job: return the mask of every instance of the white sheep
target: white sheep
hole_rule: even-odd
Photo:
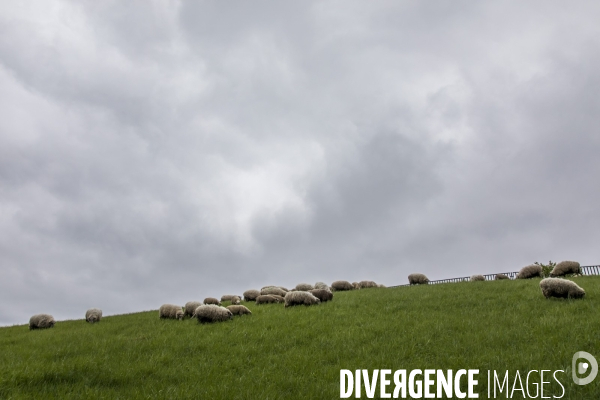
[[[221,322],[229,320],[233,318],[233,313],[227,308],[212,304],[205,304],[198,307],[195,311],[193,317],[197,318],[199,323],[204,323]]]
[[[243,315],[248,314],[246,315],[251,315],[252,313],[248,308],[242,305],[230,305],[226,307],[229,311],[231,311],[233,315]]]
[[[301,283],[297,285],[296,285],[295,289],[297,290],[295,291],[307,291],[315,289],[313,288],[315,287],[307,283]]]
[[[562,276],[569,274],[581,274],[581,268],[579,262],[571,261],[562,261],[556,264],[550,274],[551,277],[555,277]]]
[[[329,301],[333,299],[333,294],[330,290],[326,289],[313,289],[308,292],[312,294],[316,297],[322,302],[324,302]]]
[[[541,277],[542,275],[542,268],[540,265],[532,264],[522,268],[516,276],[515,279],[530,279],[536,277]]]
[[[316,282],[314,286],[315,289],[323,289],[330,290],[329,286],[326,283],[322,282]]]
[[[46,314],[36,314],[31,317],[29,323],[29,330],[50,328],[54,327],[56,322],[52,315]]]
[[[332,291],[347,291],[352,290],[355,288],[354,287],[350,282],[341,280],[340,281],[336,281],[332,283],[331,287]]]
[[[241,301],[240,297],[235,295],[229,300],[231,301],[231,305],[240,305]]]
[[[191,317],[192,317],[194,312],[197,307],[204,304],[198,301],[190,301],[185,304],[184,309],[184,316]]]
[[[472,275],[470,278],[470,281],[485,281],[485,277],[483,275],[477,274],[476,275]]]
[[[159,318],[174,319],[183,320],[184,314],[182,307],[177,305],[171,304],[163,304],[159,309]]]
[[[94,323],[100,321],[102,317],[102,310],[96,308],[92,308],[92,309],[87,310],[85,316],[85,320],[90,323]]]
[[[409,283],[410,285],[423,284],[428,284],[429,280],[426,275],[425,275],[421,273],[413,273],[408,276]]]
[[[298,305],[307,305],[307,306],[320,304],[320,300],[312,294],[308,292],[302,291],[297,291],[295,292],[288,292],[285,296],[285,307],[293,306]]]
[[[255,301],[257,297],[261,295],[260,291],[251,289],[253,290],[248,290],[243,293],[244,299],[244,301]]]
[[[558,278],[546,278],[540,281],[540,287],[543,294],[546,298],[552,297],[563,298],[568,298],[579,299],[585,297],[585,291],[579,286],[576,283],[569,280]]]
[[[203,304],[207,305],[208,304],[216,305],[220,306],[221,304],[221,303],[218,299],[210,297],[206,298],[205,297]]]
[[[368,288],[374,288],[379,286],[373,281],[362,281],[358,283],[358,284],[361,289]]]
[[[282,289],[282,288],[271,286],[273,287],[266,287],[262,289],[260,294],[263,295],[278,295],[284,297],[287,292]]]

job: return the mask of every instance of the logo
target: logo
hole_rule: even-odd
[[[578,385],[586,385],[590,383],[594,380],[598,373],[598,364],[595,358],[590,354],[584,351],[580,351],[573,354],[572,365],[572,375],[574,383]],[[588,376],[584,378],[579,378],[578,375],[584,375],[589,369],[590,371]],[[586,362],[577,361],[584,358]]]

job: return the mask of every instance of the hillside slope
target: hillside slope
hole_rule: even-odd
[[[82,320],[58,321],[54,329],[32,332],[24,325],[0,329],[0,398],[103,398],[324,399],[340,397],[340,369],[479,369],[479,398],[487,398],[486,370],[519,372],[524,376],[529,370],[565,370],[562,380],[567,392],[565,399],[600,398],[600,377],[587,386],[574,386],[571,376],[571,357],[580,349],[600,357],[599,331],[600,277],[580,277],[575,280],[588,292],[584,300],[546,300],[540,293],[538,279],[522,281],[472,282],[426,286],[366,289],[349,292],[335,292],[334,301],[317,306],[285,308],[281,305],[247,305],[253,312],[252,316],[237,317],[231,322],[203,326],[192,320],[159,320],[157,311],[107,317],[94,326]]]

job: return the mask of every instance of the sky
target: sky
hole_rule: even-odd
[[[158,309],[162,303],[179,304],[274,285],[293,287],[299,283],[373,280],[388,286],[406,284],[408,273],[424,272],[431,280],[517,270],[534,262],[574,260],[584,265],[599,265],[600,132],[600,2],[522,1],[493,2],[451,1],[228,1],[32,1],[0,2],[0,326],[26,324],[33,313],[50,313],[58,320],[83,319],[87,308],[98,307],[107,315]]]

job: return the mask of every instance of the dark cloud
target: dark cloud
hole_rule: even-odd
[[[534,261],[575,259],[585,264],[598,263],[595,252],[598,189],[593,179],[600,173],[597,94],[600,54],[597,4],[543,2],[490,4],[402,2],[221,3],[213,2],[48,3],[31,1],[0,9],[0,266],[0,324],[25,323],[34,312],[49,312],[59,319],[82,318],[87,307],[101,307],[107,315],[158,308],[163,302],[179,303],[274,284],[292,286],[300,282],[372,279],[390,285],[405,283],[408,274],[419,270],[435,278],[515,270]]]

